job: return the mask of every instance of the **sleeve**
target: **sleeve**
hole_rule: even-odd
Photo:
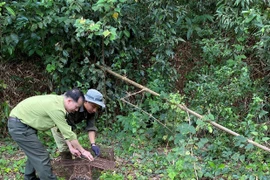
[[[90,114],[86,121],[86,126],[85,130],[88,131],[98,131],[97,127],[95,125],[95,120],[97,117],[97,113],[93,113],[95,114]]]
[[[66,117],[65,113],[59,111],[56,111],[48,113],[49,115],[56,125],[65,139],[68,140],[73,140],[77,139],[77,135],[73,132],[71,128],[66,121]]]

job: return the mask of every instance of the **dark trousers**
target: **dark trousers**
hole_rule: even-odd
[[[18,142],[17,143],[27,156],[27,160],[25,169],[25,173],[24,180],[31,180],[38,179],[36,176],[36,171],[39,178],[39,179],[44,180],[55,180],[57,179],[55,175],[53,174],[49,154],[46,149],[40,141],[37,136],[37,130],[36,130],[25,124],[20,121],[19,119],[10,117],[8,121],[8,129],[10,134],[14,141]]]

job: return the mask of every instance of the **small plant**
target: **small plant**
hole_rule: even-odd
[[[10,108],[10,107],[7,101],[1,101],[0,104],[0,110],[1,108],[0,115],[0,132],[1,132],[0,136],[5,137],[7,136],[7,120],[9,116]],[[7,88],[7,84],[6,84],[2,81],[0,79],[0,96],[3,92],[2,91]]]
[[[98,178],[101,180],[113,179],[114,180],[124,180],[124,177],[123,176],[118,174],[114,172],[106,172],[102,173],[102,175]]]

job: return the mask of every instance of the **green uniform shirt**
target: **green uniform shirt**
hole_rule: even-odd
[[[21,122],[28,125],[33,128],[37,130],[47,130],[55,126],[57,126],[60,131],[66,140],[72,140],[77,139],[76,134],[72,131],[70,126],[66,123],[66,111],[64,105],[64,96],[56,95],[40,95],[38,96],[34,96],[26,99],[21,102],[11,111],[10,116],[12,117],[16,117],[21,120]]]

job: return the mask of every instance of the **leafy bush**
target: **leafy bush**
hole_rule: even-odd
[[[10,107],[7,101],[4,101],[1,97],[0,100],[1,98],[0,109],[1,109],[0,114],[0,130],[2,133],[0,134],[3,138],[4,137],[7,135],[7,123],[6,123],[9,116],[10,108]],[[5,89],[7,86],[7,84],[6,84],[1,81],[0,81],[0,95],[3,97],[3,95],[2,96],[1,94],[3,94],[3,89]]]
[[[83,90],[90,88],[102,89],[105,94],[107,109],[99,125],[105,138],[99,141],[116,147],[116,153],[121,164],[117,172],[105,172],[101,178],[149,179],[149,177],[160,179],[197,179],[202,178],[251,179],[267,179],[269,172],[269,161],[266,153],[247,143],[246,137],[267,145],[269,141],[268,115],[269,109],[269,12],[266,1],[257,0],[231,1],[224,0],[190,1],[172,1],[148,0],[144,1],[118,0],[98,0],[94,1],[78,0],[47,0],[41,1],[34,0],[30,1],[6,1],[0,3],[1,47],[1,59],[24,61],[37,59],[49,74],[53,84],[52,91],[60,93],[75,85]],[[117,72],[161,94],[161,97],[155,97],[117,80],[112,76],[97,69],[95,64],[105,65]],[[236,137],[229,136],[213,127],[204,120],[215,121],[244,135]],[[174,67],[177,53],[183,55],[185,64],[191,63],[193,67],[184,72],[178,71],[181,67]],[[175,104],[183,104],[205,116],[199,119],[180,109]],[[184,87],[183,95],[179,95],[175,83],[183,74],[187,74],[182,83]],[[177,45],[188,42],[194,50],[177,49]],[[80,141],[86,141],[87,136],[81,136]],[[48,147],[53,146],[51,142],[47,142]],[[54,153],[55,149],[51,147],[50,151]],[[40,137],[47,139],[45,134]]]

